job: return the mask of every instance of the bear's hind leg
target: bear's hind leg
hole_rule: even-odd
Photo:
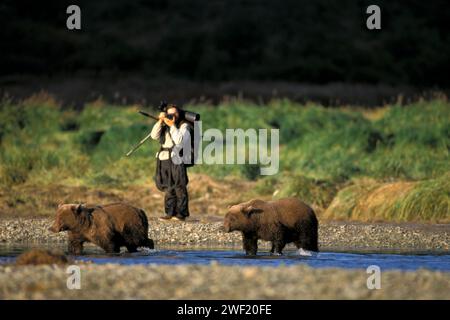
[[[317,252],[319,251],[318,246],[318,240],[317,229],[310,229],[304,231],[299,234],[298,238],[299,239],[294,242],[297,248],[300,249]]]
[[[300,235],[298,240],[294,242],[297,248],[298,249],[302,249],[310,251],[318,252],[319,251],[318,246],[317,236],[311,238],[304,235]]]
[[[149,249],[153,250],[154,248],[154,241],[152,239],[146,238],[148,239],[145,239],[143,243],[142,242],[141,246],[146,247]]]
[[[295,243],[298,249],[302,248],[302,249],[310,251],[319,252],[318,245],[318,224],[316,220],[306,222],[302,222],[297,228],[297,239]]]

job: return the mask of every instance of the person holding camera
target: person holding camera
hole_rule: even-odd
[[[189,181],[188,179],[186,165],[180,158],[180,149],[182,151],[183,143],[189,139],[188,123],[182,119],[181,110],[175,105],[168,105],[163,112],[160,112],[157,123],[154,125],[150,134],[152,139],[158,140],[161,146],[156,155],[157,161],[155,180],[156,185],[159,190],[165,193],[164,205],[165,207],[165,216],[160,217],[160,220],[171,220],[184,221],[189,215],[187,185]]]

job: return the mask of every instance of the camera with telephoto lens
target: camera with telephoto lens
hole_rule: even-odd
[[[200,119],[200,115],[196,113],[184,110],[178,108],[180,117],[183,121],[184,120],[191,122],[199,121]],[[159,107],[158,105],[158,109],[162,112],[166,112],[168,107],[169,107],[168,103],[165,101],[161,101]],[[173,114],[167,115],[166,113],[166,118],[170,120],[173,120],[174,116]]]

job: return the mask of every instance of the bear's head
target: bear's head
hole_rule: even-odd
[[[55,220],[53,224],[48,230],[52,232],[56,233],[68,230],[73,230],[80,226],[79,217],[86,209],[82,204],[60,204],[57,209],[56,216]]]
[[[254,214],[263,212],[264,211],[263,207],[265,202],[261,200],[250,200],[248,202],[230,206],[228,207],[228,211],[224,219],[224,231],[228,233],[234,231],[244,231],[251,230],[252,226],[252,218]]]

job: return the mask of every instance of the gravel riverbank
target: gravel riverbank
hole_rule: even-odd
[[[450,273],[431,271],[422,269],[412,272],[382,271],[381,290],[370,290],[366,287],[368,275],[364,269],[313,268],[305,265],[269,267],[241,266],[225,266],[214,262],[209,265],[132,265],[79,263],[81,270],[81,290],[70,290],[66,288],[67,275],[65,266],[20,266],[0,265],[0,299],[450,299]],[[450,238],[450,225],[333,223],[322,223],[319,232],[321,250],[369,249],[374,250],[449,250]],[[150,218],[150,235],[158,245],[203,246],[242,246],[240,233],[223,233],[220,218],[207,221],[173,222],[162,222]],[[6,244],[28,243],[61,244],[66,242],[66,234],[52,234],[46,230],[53,220],[49,218],[21,218],[17,219],[0,219],[0,241]]]
[[[321,223],[319,230],[319,241],[321,249],[381,249],[420,250],[450,250],[450,225],[394,224],[344,223]],[[209,222],[192,221],[186,222],[164,222],[154,219],[150,219],[150,237],[154,239],[157,245],[172,244],[191,246],[206,245],[241,245],[241,236],[239,232],[227,233],[222,232],[222,223],[216,219]],[[5,218],[0,220],[0,242],[7,243],[22,243],[26,242],[43,243],[62,243],[66,241],[66,233],[52,234],[47,230],[53,220],[49,218]]]
[[[65,267],[48,266],[20,267],[0,266],[0,299],[450,299],[450,273],[433,272],[425,270],[413,272],[385,271],[381,276],[381,289],[368,290],[366,270],[316,269],[307,266],[256,267],[224,266],[214,263],[209,266],[190,265],[176,266],[124,266],[112,264],[106,265],[81,265],[80,290],[69,290],[66,285],[68,275]]]

